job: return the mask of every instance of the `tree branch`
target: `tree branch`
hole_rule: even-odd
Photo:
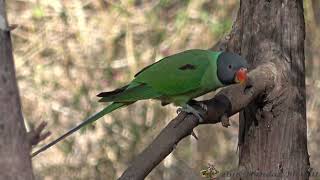
[[[203,101],[208,107],[208,111],[205,116],[203,124],[214,124],[220,122],[221,117],[226,114],[230,116],[238,112],[245,107],[252,101],[260,95],[262,95],[267,92],[271,91],[275,83],[276,77],[276,68],[274,64],[270,62],[259,66],[249,73],[249,79],[247,85],[232,85],[222,89],[215,97],[209,100]],[[195,116],[182,112],[167,125],[147,148],[135,158],[119,179],[122,180],[133,180],[144,179],[151,171],[154,168],[168,155],[172,152],[178,143],[185,137],[191,134],[194,128],[200,124]]]
[[[27,138],[30,144],[30,148],[31,147],[36,145],[51,135],[51,133],[50,131],[46,132],[44,132],[45,128],[47,125],[47,123],[45,122],[41,122],[41,124],[37,126],[38,127],[32,129],[28,132],[27,133]]]

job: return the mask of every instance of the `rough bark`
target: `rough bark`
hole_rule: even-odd
[[[29,155],[30,151],[30,144],[27,138],[26,130],[23,121],[19,96],[15,75],[10,34],[10,29],[8,26],[6,18],[4,0],[0,0],[0,180],[30,180],[34,179],[32,171],[31,159]]]
[[[305,83],[304,44],[305,34],[305,30],[303,6],[303,0],[268,0],[264,1],[242,0],[230,42],[229,50],[241,53],[249,62],[252,68],[267,62],[273,62],[277,67],[277,75],[275,88],[265,96],[260,96],[241,112],[240,119],[240,124],[243,128],[239,135],[239,142],[241,143],[239,165],[239,170],[247,172],[256,172],[256,174],[251,176],[242,176],[242,179],[272,179],[272,174],[278,175],[273,179],[308,179],[309,175],[309,158],[307,148],[306,102]]]
[[[316,23],[317,26],[320,26],[320,4],[318,0],[312,0],[312,4],[313,12],[314,19]]]

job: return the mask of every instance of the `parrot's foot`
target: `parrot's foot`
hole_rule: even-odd
[[[221,117],[221,120],[220,118],[222,126],[226,127],[227,129],[229,125],[230,127],[230,122],[228,117],[227,114],[223,114]]]
[[[198,110],[197,110],[191,106],[187,104],[183,107],[181,108],[179,108],[177,109],[177,113],[182,112],[190,113],[191,114],[195,115],[198,119],[200,123],[205,121],[203,119],[203,118]]]
[[[206,113],[208,110],[208,108],[206,104],[199,102],[199,106],[204,110],[205,110]]]
[[[204,110],[206,113],[208,110],[208,109],[207,105],[201,102],[194,100],[190,100],[188,103],[189,105],[194,106],[198,106]]]

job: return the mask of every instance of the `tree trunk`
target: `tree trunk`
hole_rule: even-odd
[[[27,139],[27,135],[22,116],[19,95],[15,75],[10,34],[6,19],[5,8],[5,4],[4,0],[0,0],[0,180],[32,180],[33,178],[32,167],[29,152],[30,154],[30,146]]]
[[[312,4],[313,12],[314,19],[316,23],[317,26],[320,26],[320,10],[319,12],[320,8],[320,5],[319,0],[312,0]]]
[[[305,31],[303,4],[303,0],[266,0],[262,1],[246,0],[241,0],[237,19],[230,37],[228,50],[238,52],[248,59],[251,69],[267,62],[273,62],[277,67],[277,78],[275,87],[271,90],[266,89],[265,95],[262,95],[253,102],[240,113],[240,120],[239,141],[240,148],[239,159],[239,172],[237,179],[308,179],[309,175],[309,158],[307,148],[306,102],[305,83],[304,47]]]

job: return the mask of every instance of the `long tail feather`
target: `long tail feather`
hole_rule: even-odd
[[[103,109],[85,120],[75,127],[71,129],[58,138],[46,145],[42,147],[38,150],[31,154],[33,155],[30,156],[34,157],[40,153],[46,150],[52,146],[59,142],[65,138],[78,130],[84,126],[89,124],[97,120],[107,114],[110,113],[115,110],[124,106],[128,105],[128,103],[112,103],[112,104]]]

